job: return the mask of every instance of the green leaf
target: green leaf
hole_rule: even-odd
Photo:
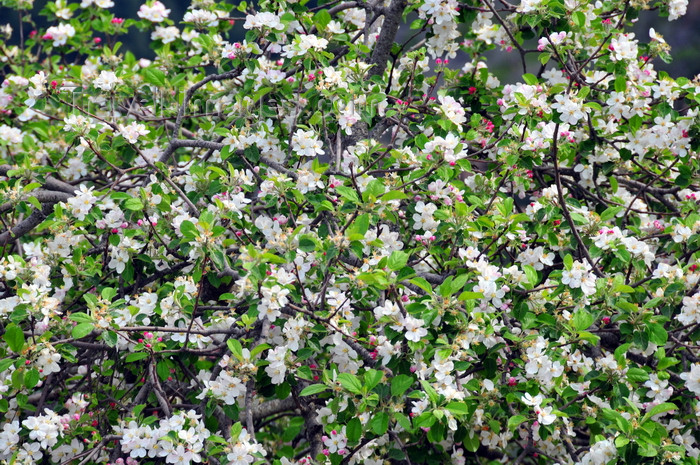
[[[299,241],[299,249],[305,252],[311,252],[315,250],[316,246],[315,242],[308,237],[302,237]]]
[[[365,392],[370,392],[382,379],[384,375],[382,371],[371,369],[366,371],[364,375],[365,386]]]
[[[355,240],[364,239],[365,235],[369,228],[369,214],[363,214],[358,216],[347,230],[347,235],[351,240]]]
[[[660,404],[653,407],[644,415],[640,423],[643,424],[652,417],[659,414],[679,409],[675,404],[668,402],[664,403]]]
[[[381,201],[399,200],[408,198],[408,196],[402,191],[389,191],[387,192],[381,196]]]
[[[311,117],[308,121],[309,126],[310,125],[315,125],[322,121],[322,114],[320,111],[316,111]]]
[[[469,411],[466,403],[454,401],[449,403],[444,407],[453,414],[458,415],[467,415]]]
[[[170,368],[167,362],[163,360],[157,363],[156,368],[156,372],[161,380],[165,381],[166,380],[167,380],[170,375]]]
[[[658,448],[650,443],[644,442],[640,442],[639,447],[637,452],[640,456],[645,457],[656,457],[658,454]]]
[[[14,363],[14,359],[10,358],[8,358],[0,361],[0,373],[4,372]]]
[[[252,359],[257,355],[263,351],[269,349],[270,349],[270,345],[265,343],[261,344],[260,344],[251,350],[250,351],[250,358]]]
[[[240,360],[244,359],[243,358],[242,349],[241,343],[236,339],[229,338],[226,342],[227,342],[227,345],[233,356]]]
[[[585,99],[589,94],[590,92],[590,87],[583,86],[579,91],[577,95],[577,97],[581,100]]]
[[[80,339],[86,336],[91,333],[95,326],[91,323],[80,323],[73,328],[71,333],[72,337],[76,339]]]
[[[526,84],[531,85],[538,85],[538,81],[537,77],[532,74],[528,73],[522,75],[522,77]]]
[[[355,190],[346,186],[336,186],[335,190],[341,197],[354,203],[360,203],[360,200]]]
[[[6,328],[3,338],[13,352],[17,353],[21,352],[21,351],[24,346],[25,342],[25,338],[22,329],[13,323],[10,323]]]
[[[375,414],[369,422],[369,426],[372,431],[377,435],[381,435],[385,434],[388,429],[389,421],[389,415],[385,412],[380,412]]]
[[[615,423],[618,428],[622,431],[626,433],[630,433],[630,425],[628,420],[626,419],[618,412],[609,408],[603,408],[602,413],[603,417],[607,420]]]
[[[460,301],[469,300],[481,299],[484,297],[483,293],[479,292],[465,291],[458,296],[458,300]]]
[[[117,295],[117,290],[111,287],[106,287],[101,291],[101,295],[103,299],[109,302]]]
[[[146,352],[134,352],[136,353],[132,353],[128,354],[125,360],[128,363],[144,359],[148,357],[150,355]]]
[[[160,87],[165,87],[166,82],[165,77],[165,73],[159,69],[154,68],[150,67],[144,70],[144,74],[145,74],[144,78],[147,83]]]
[[[90,316],[84,313],[78,312],[76,313],[72,313],[69,317],[70,320],[80,323],[93,323],[94,319]]]
[[[11,377],[12,383],[12,387],[18,390],[22,389],[22,388],[24,384],[24,370],[18,369],[13,372]]]
[[[563,258],[563,262],[566,270],[571,270],[573,265],[573,257],[569,254],[568,254]]]
[[[586,18],[584,14],[580,11],[574,11],[572,15],[572,19],[575,24],[579,27],[584,27],[586,23]]]
[[[673,357],[662,357],[659,361],[657,365],[657,370],[664,370],[669,367],[673,366],[681,362],[677,359]]]
[[[466,436],[463,440],[463,444],[466,450],[470,452],[476,452],[480,445],[480,436],[470,429]]]
[[[331,14],[325,9],[320,10],[314,15],[313,20],[319,30],[324,31],[331,20]]]
[[[649,341],[660,346],[664,346],[668,339],[668,334],[663,325],[654,323],[652,323],[647,325],[647,329],[649,334]]]
[[[27,201],[38,210],[41,211],[42,209],[41,203],[40,203],[36,197],[32,196],[31,196],[27,198]]]
[[[403,374],[399,374],[391,379],[391,395],[395,397],[400,396],[405,393],[408,388],[414,383],[414,379],[407,375]]]
[[[630,441],[627,437],[623,436],[617,436],[615,439],[615,444],[617,448],[621,448],[628,444]]]
[[[507,426],[510,431],[514,431],[516,430],[518,425],[519,425],[527,420],[527,417],[520,415],[511,416],[508,420]]]
[[[315,394],[326,391],[329,387],[323,384],[313,384],[303,389],[299,395],[303,397],[303,396],[307,396]]]
[[[403,268],[407,263],[409,256],[409,254],[405,252],[396,250],[398,251],[393,251],[391,255],[389,256],[387,264],[390,269],[394,271],[397,271]]]
[[[424,278],[420,277],[412,278],[409,282],[417,286],[422,289],[427,293],[432,295],[432,287],[428,281]]]
[[[346,429],[346,433],[347,439],[349,443],[353,443],[358,442],[362,435],[362,424],[358,418],[353,418],[348,421]]]
[[[180,226],[180,230],[185,237],[189,239],[197,238],[200,234],[197,228],[192,222],[188,220],[183,220]]]
[[[354,375],[349,373],[340,373],[337,378],[343,388],[355,394],[361,394],[362,390],[362,384],[358,378]]]
[[[632,382],[646,382],[649,378],[649,374],[644,370],[640,368],[633,367],[629,368],[626,374],[628,380]]]
[[[112,347],[112,348],[116,346],[118,342],[118,336],[116,332],[112,331],[104,331],[101,336],[102,340],[110,347]]]
[[[396,422],[403,428],[407,431],[412,431],[413,427],[409,418],[405,415],[399,412],[395,411],[394,413],[393,411],[393,416]]]
[[[39,371],[33,367],[25,373],[24,380],[24,384],[28,389],[32,389],[38,384],[40,377]]]
[[[600,219],[605,222],[610,220],[615,217],[618,213],[624,209],[624,207],[618,206],[612,206],[603,211],[600,215]]]
[[[573,328],[578,331],[582,331],[590,327],[594,321],[594,317],[588,312],[584,310],[580,310],[575,312],[571,320]]]
[[[127,199],[124,203],[124,208],[128,210],[135,211],[139,211],[144,209],[144,206],[140,199],[136,198],[129,198],[131,199]]]
[[[627,78],[626,74],[622,74],[622,75],[617,76],[614,82],[614,87],[616,92],[625,92],[627,89]]]
[[[364,202],[370,202],[371,198],[378,198],[385,192],[386,188],[383,182],[379,179],[375,179],[368,184],[363,191],[362,196]]]

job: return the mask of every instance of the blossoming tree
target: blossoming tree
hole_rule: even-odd
[[[670,60],[668,44],[651,29],[648,39],[628,32],[639,14],[656,14],[677,21],[685,12],[688,0],[523,0],[517,4],[502,0],[357,0],[322,2],[263,0],[255,4],[195,0],[179,24],[164,4],[149,0],[129,20],[113,16],[113,0],[51,1],[38,13],[30,0],[2,0],[21,21],[2,26],[0,113],[0,461],[19,464],[288,464],[696,463],[700,448],[700,353],[698,114],[700,82],[655,71],[655,60]],[[519,82],[504,84],[490,71],[482,54],[493,49],[512,54],[521,70]],[[139,59],[118,41],[132,28],[150,32],[155,60]],[[51,26],[36,30],[36,14],[43,15]]]

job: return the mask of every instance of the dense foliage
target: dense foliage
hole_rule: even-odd
[[[0,140],[0,462],[22,464],[296,464],[673,463],[696,464],[700,448],[700,316],[698,132],[699,79],[673,78],[654,69],[656,59],[670,60],[668,44],[654,31],[640,38],[628,30],[640,14],[680,19],[688,0],[521,0],[388,0],[319,2],[263,0],[254,5],[195,0],[178,25],[162,3],[150,0],[128,19],[113,16],[113,0],[51,1],[39,12],[29,0],[0,0],[22,20],[0,28]],[[483,54],[494,49],[515,56],[522,82],[503,84],[489,70]],[[119,39],[133,28],[150,32],[155,60],[139,58],[122,48]],[[51,26],[34,26],[40,14]]]

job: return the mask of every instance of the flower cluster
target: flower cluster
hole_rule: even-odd
[[[116,17],[114,0],[49,0],[38,12],[29,0],[1,2],[14,11],[0,31],[0,308],[0,463],[175,464],[379,465],[385,462],[437,463],[698,464],[700,405],[700,195],[698,153],[700,76],[673,77],[655,67],[670,58],[670,44],[654,28],[643,34],[636,19],[656,15],[675,21],[692,9],[686,0],[525,0],[514,2],[437,0],[228,2],[193,0],[181,14],[157,0],[146,0],[124,18]],[[516,57],[517,77],[498,76],[489,60],[498,49]],[[137,29],[151,39],[149,54],[127,49],[123,38]]]

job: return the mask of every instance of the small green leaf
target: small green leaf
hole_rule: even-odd
[[[643,424],[652,417],[659,414],[679,409],[675,404],[668,402],[664,403],[660,404],[653,407],[644,415],[640,423]]]
[[[527,417],[520,415],[516,415],[509,418],[507,426],[510,431],[514,431],[516,430],[518,425],[519,425],[527,420]]]
[[[74,339],[80,339],[86,336],[91,333],[95,326],[91,323],[80,323],[75,326],[72,330],[71,334]]]
[[[165,87],[166,80],[165,79],[165,73],[159,69],[151,67],[144,69],[144,75],[145,73],[144,80],[148,83],[154,85],[158,87]]]
[[[432,295],[432,287],[425,278],[419,277],[418,277],[411,279],[409,282],[417,286],[422,289],[427,293]]]
[[[387,264],[390,269],[394,271],[397,271],[403,268],[407,263],[409,256],[409,254],[405,252],[396,250],[398,251],[393,251],[391,255],[389,256]]]
[[[360,200],[355,190],[351,188],[344,186],[336,186],[335,190],[341,197],[354,203],[360,203]]]
[[[566,270],[571,270],[573,265],[573,257],[569,254],[568,254],[563,258],[563,262]]]
[[[136,198],[129,198],[131,199],[127,199],[124,203],[124,208],[128,210],[135,211],[143,210],[144,206],[140,199]]]
[[[365,385],[364,387],[367,392],[371,391],[382,379],[385,374],[381,371],[373,369],[365,371],[364,377]]]
[[[403,374],[399,374],[391,379],[391,395],[395,397],[400,396],[405,393],[408,388],[414,383],[414,379],[407,375]]]
[[[369,423],[369,427],[375,434],[380,435],[385,434],[388,429],[389,419],[389,415],[385,412],[379,412],[373,416]]]
[[[24,346],[25,342],[25,338],[22,329],[13,323],[10,323],[6,328],[3,338],[13,352],[17,353],[21,352],[21,351]]]
[[[41,211],[42,209],[42,207],[40,203],[36,197],[32,196],[31,196],[27,198],[27,201],[38,210]]]
[[[481,299],[484,297],[483,293],[479,292],[465,291],[458,296],[458,300],[460,301],[469,300]]]
[[[340,383],[342,387],[351,392],[355,394],[361,394],[362,390],[362,384],[356,376],[352,374],[348,373],[340,373],[337,377],[337,379]]]
[[[332,19],[330,13],[325,9],[320,10],[314,15],[313,20],[319,30],[324,31]]]
[[[463,444],[467,451],[472,452],[476,452],[480,445],[480,436],[470,429],[466,436],[463,440]]]
[[[76,313],[72,313],[69,317],[70,320],[80,323],[94,323],[94,319],[90,316],[84,313],[78,312]]]
[[[40,377],[38,370],[34,368],[32,368],[25,373],[24,382],[25,386],[29,389],[34,388],[38,384]]]
[[[444,407],[453,414],[460,415],[467,415],[469,410],[466,404],[463,402],[454,401],[449,403]]]
[[[241,343],[236,339],[231,338],[226,341],[227,345],[233,356],[240,360],[242,360],[243,359]]]
[[[362,424],[358,418],[351,418],[347,424],[346,433],[347,439],[349,443],[353,443],[357,442],[361,438],[362,432]]]
[[[131,353],[126,357],[125,361],[128,363],[144,359],[148,357],[150,355],[146,352],[134,352],[136,353]]]
[[[594,318],[591,314],[584,310],[580,310],[575,312],[571,320],[573,328],[578,331],[582,331],[588,328],[593,324]]]
[[[526,84],[531,85],[538,85],[538,81],[537,77],[532,74],[528,73],[522,75],[522,77]]]
[[[264,344],[260,344],[251,350],[250,351],[250,357],[251,359],[261,352],[270,348],[270,344],[262,343]]]
[[[183,220],[180,226],[180,230],[185,237],[191,239],[199,237],[200,233],[196,227],[192,222],[188,220]]]
[[[309,126],[310,125],[315,125],[322,121],[322,114],[320,111],[316,111],[311,117],[308,121]]]
[[[617,436],[615,439],[615,444],[617,448],[621,448],[628,444],[630,441],[627,437],[623,436]]]
[[[668,333],[664,327],[660,324],[653,323],[647,325],[647,329],[649,334],[649,341],[660,346],[664,346],[668,339]]]
[[[315,394],[326,391],[329,387],[323,384],[313,384],[303,389],[299,395],[303,397]]]
[[[628,369],[626,375],[628,380],[632,382],[646,382],[649,378],[649,374],[641,368],[632,367]]]
[[[387,192],[381,196],[381,200],[387,202],[391,200],[399,200],[408,198],[408,196],[402,191],[389,191]]]
[[[311,252],[315,250],[316,246],[315,242],[309,238],[307,237],[303,237],[299,239],[299,249],[305,252]]]
[[[616,92],[625,92],[627,89],[627,78],[626,74],[622,74],[617,76],[614,82],[614,87]]]

